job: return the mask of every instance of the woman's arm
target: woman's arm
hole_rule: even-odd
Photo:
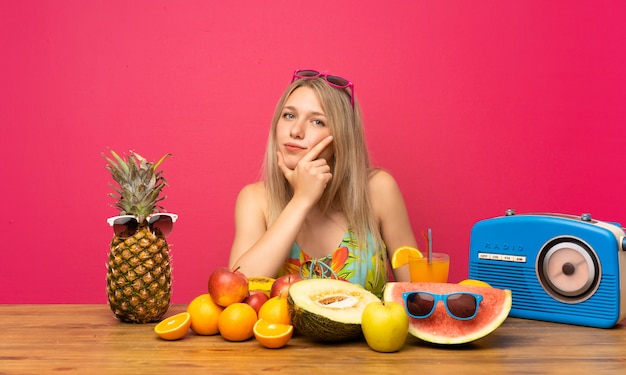
[[[370,178],[370,193],[372,206],[379,223],[382,237],[387,247],[389,260],[393,256],[393,252],[398,248],[402,246],[408,246],[417,247],[417,243],[412,229],[407,211],[402,194],[394,178],[387,171],[379,170]],[[393,270],[396,280],[401,281],[410,281],[408,266]]]
[[[238,267],[241,272],[248,276],[258,276],[275,277],[288,255],[308,211],[298,206],[298,201],[291,200],[271,227],[267,228],[267,217],[265,210],[267,199],[263,183],[259,182],[243,188],[237,199],[235,210],[235,235],[230,255],[229,267],[234,268]]]
[[[268,216],[266,212],[268,201],[265,185],[261,182],[245,187],[240,193],[237,199],[235,211],[235,237],[231,251],[229,263],[230,268],[240,267],[240,271],[249,276],[260,276],[275,277],[285,261],[308,214],[312,208],[319,200],[332,176],[330,167],[325,159],[318,159],[319,154],[332,142],[332,137],[327,137],[314,146],[297,164],[295,168],[291,169],[284,164],[282,154],[277,152],[278,165],[294,192],[293,196],[272,224],[268,227]]]

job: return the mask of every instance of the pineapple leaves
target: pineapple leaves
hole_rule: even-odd
[[[153,169],[156,170],[161,163],[168,157],[172,156],[172,153],[164,155],[154,166]],[[157,174],[160,174],[160,172],[157,172]]]
[[[157,204],[166,198],[166,196],[161,196],[162,190],[167,185],[167,181],[162,175],[162,171],[156,171],[157,167],[172,154],[166,154],[155,164],[148,161],[145,158],[133,151],[130,151],[130,155],[125,159],[110,149],[113,159],[103,155],[108,164],[105,167],[111,174],[117,185],[109,184],[115,192],[107,194],[117,201],[114,206],[120,210],[122,214],[136,215],[141,223],[146,217],[154,212],[160,212],[165,211],[163,207]]]
[[[110,151],[113,156],[117,161],[118,162],[120,167],[116,169],[121,169],[125,172],[127,173],[128,171],[128,166],[120,156],[112,150],[110,150]],[[107,161],[114,166],[116,165],[111,161],[111,160],[107,158]]]

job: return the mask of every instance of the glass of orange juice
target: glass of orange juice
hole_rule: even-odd
[[[449,270],[450,259],[448,254],[440,253],[432,253],[431,262],[426,255],[424,258],[409,258],[409,269],[411,282],[436,282],[447,283]]]

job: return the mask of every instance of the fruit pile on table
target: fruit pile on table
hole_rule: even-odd
[[[207,293],[194,298],[184,312],[165,319],[156,325],[154,330],[162,339],[175,340],[185,337],[191,329],[196,335],[219,335],[226,340],[236,342],[254,338],[263,346],[269,348],[280,348],[285,346],[296,332],[313,341],[320,342],[335,342],[351,340],[364,340],[371,349],[380,352],[392,352],[400,350],[405,344],[408,334],[430,342],[441,344],[460,344],[476,340],[494,331],[506,318],[510,309],[510,291],[492,288],[486,284],[476,280],[465,280],[459,284],[439,283],[408,283],[388,282],[382,300],[360,286],[344,281],[329,279],[302,279],[296,275],[283,276],[277,279],[262,277],[247,277],[237,270],[219,268],[210,275]],[[458,320],[449,316],[443,305],[434,307],[432,316],[422,319],[415,319],[407,314],[401,293],[414,290],[422,290],[436,293],[465,292],[480,293],[483,297],[482,304],[475,317],[470,320]]]
[[[279,348],[285,345],[291,338],[294,330],[291,321],[287,300],[287,291],[291,283],[301,278],[292,276],[277,279],[262,277],[247,277],[239,271],[226,268],[218,268],[209,276],[208,293],[197,296],[188,305],[186,311],[163,320],[154,327],[156,334],[167,340],[175,340],[183,338],[190,330],[199,335],[220,335],[227,341],[244,341],[255,337],[261,345],[270,348]]]

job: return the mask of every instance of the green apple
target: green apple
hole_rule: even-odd
[[[363,309],[361,325],[363,333],[367,343],[371,349],[380,352],[392,352],[399,351],[404,345],[408,334],[409,322],[408,316],[402,303],[389,301],[387,302],[371,302]]]

